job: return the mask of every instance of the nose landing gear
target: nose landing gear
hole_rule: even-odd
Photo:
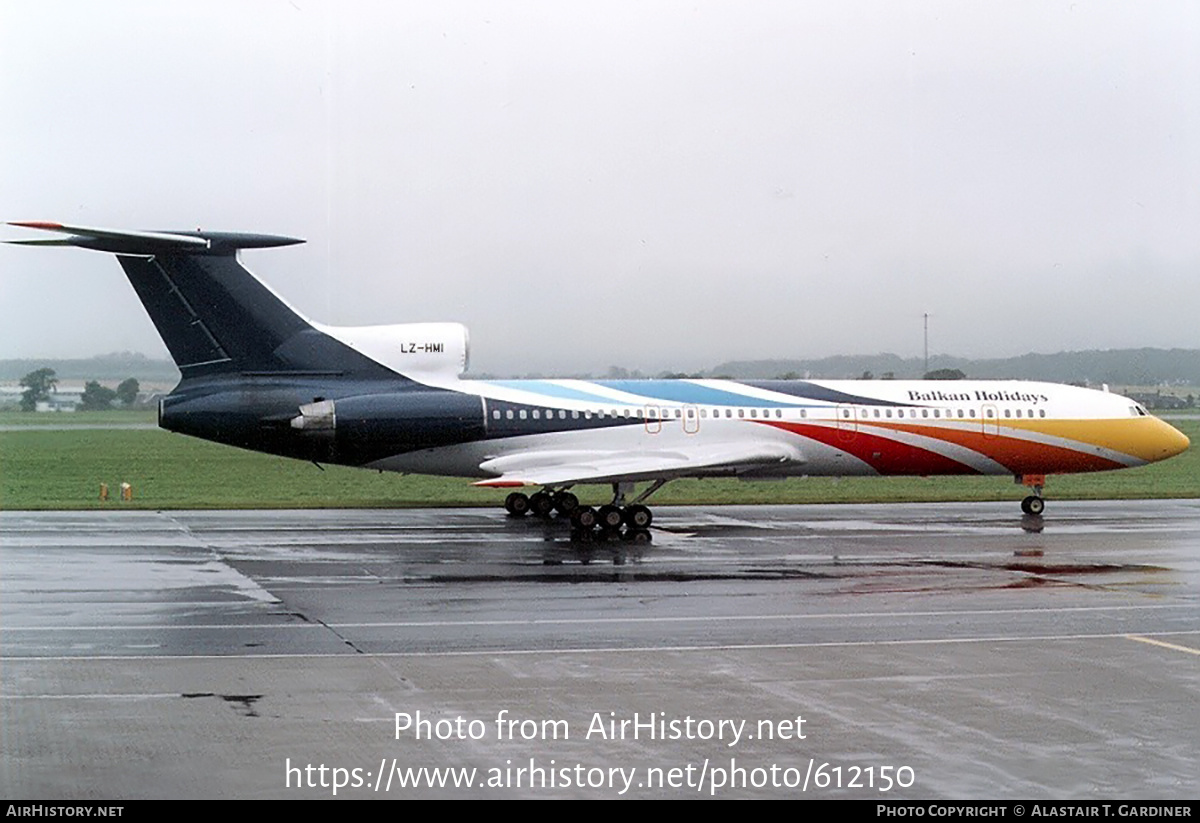
[[[1044,475],[1015,475],[1014,481],[1030,488],[1033,493],[1023,499],[1021,503],[1021,509],[1026,515],[1041,516],[1045,508],[1045,501],[1043,497],[1043,491],[1046,479]]]

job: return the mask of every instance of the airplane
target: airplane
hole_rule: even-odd
[[[715,477],[767,480],[796,476],[912,475],[1010,475],[1031,490],[1020,505],[1027,516],[1043,514],[1046,475],[1119,469],[1164,460],[1189,448],[1188,438],[1129,398],[1099,390],[1040,382],[1002,381],[640,379],[636,380],[484,380],[464,378],[470,352],[467,329],[459,323],[419,323],[342,327],[323,325],[302,315],[241,265],[239,250],[288,246],[304,241],[276,235],[201,231],[126,231],[26,221],[9,224],[67,236],[6,242],[83,248],[115,254],[181,373],[180,383],[158,403],[159,427],[236,447],[312,461],[386,471],[474,478],[479,486],[511,489],[504,506],[511,516],[568,517],[576,530],[647,530],[654,518],[644,501],[672,479]],[[598,508],[582,505],[571,489],[584,484],[611,485],[612,501]]]

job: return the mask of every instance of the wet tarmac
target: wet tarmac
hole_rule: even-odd
[[[1015,798],[1196,797],[1200,784],[1200,501],[1051,503],[1045,518],[1022,517],[1012,504],[658,508],[652,532],[630,538],[575,540],[564,523],[511,519],[489,509],[391,511],[0,513],[0,792],[9,798],[332,797],[348,797],[732,797]]]

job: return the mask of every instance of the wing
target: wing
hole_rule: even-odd
[[[721,474],[749,474],[806,462],[803,456],[795,446],[783,443],[758,442],[741,444],[716,444],[679,450],[621,451],[526,450],[486,460],[480,466],[481,470],[497,476],[473,484],[491,487],[546,486],[580,483],[630,482]]]

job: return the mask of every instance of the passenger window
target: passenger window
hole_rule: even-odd
[[[1046,412],[1044,409],[1040,409],[1042,410],[1039,410],[1039,415],[1042,419],[1046,417]]]
[[[755,409],[751,409],[750,412],[750,416],[753,418],[757,418],[757,410]]]
[[[782,411],[781,409],[777,409],[776,408],[775,413],[776,418],[780,418],[780,420],[783,416]]]
[[[539,410],[535,409],[532,412],[532,418],[535,419],[540,419],[540,414]]]
[[[921,415],[924,419],[928,417],[928,410],[926,409],[922,409],[921,411]]]
[[[498,420],[501,417],[499,409],[493,411],[493,418]]]
[[[1004,415],[1007,419],[1011,417],[1011,412],[1008,408],[1004,410]]]
[[[802,418],[806,418],[807,416],[807,410],[805,409],[801,409],[800,412],[800,417]]]
[[[559,410],[558,415],[559,419],[565,420],[567,415],[566,410]]]
[[[739,419],[740,418],[744,418],[745,416],[745,410],[740,408],[737,411]]]
[[[1020,409],[1016,409],[1018,410],[1015,410],[1015,415],[1018,419],[1019,418],[1023,415]]]
[[[579,419],[581,413],[577,410],[572,410],[571,415],[573,420],[574,419]]]
[[[725,411],[725,417],[727,418],[731,418],[732,416],[732,409],[727,408]]]
[[[519,412],[519,416],[521,420],[527,419],[527,414],[526,410],[520,410]]]

